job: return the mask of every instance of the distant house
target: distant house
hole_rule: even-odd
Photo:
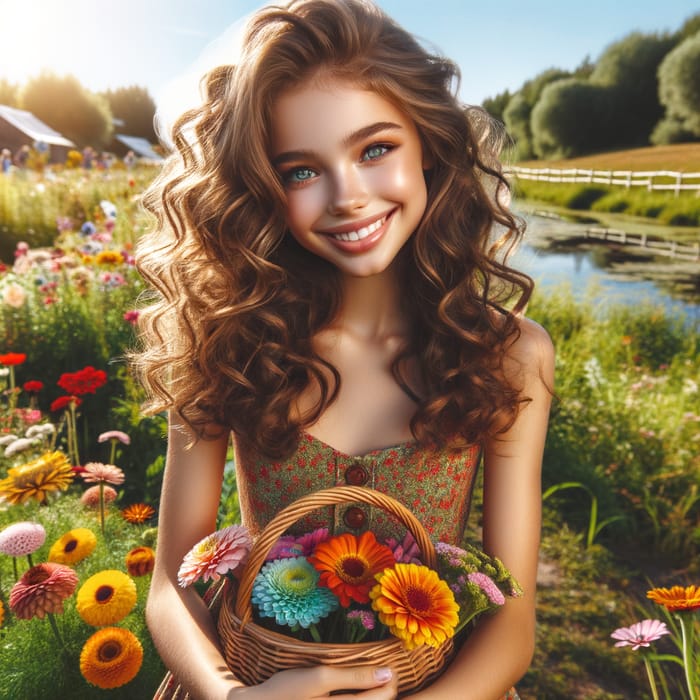
[[[140,137],[119,134],[115,134],[113,141],[109,149],[122,158],[129,151],[133,151],[137,158],[153,161],[162,161],[163,157],[154,150],[153,146],[147,139]]]
[[[42,142],[49,146],[50,162],[57,163],[65,162],[68,151],[76,148],[75,144],[47,125],[31,113],[5,105],[0,105],[0,148],[8,148],[13,154],[25,145],[33,146]]]

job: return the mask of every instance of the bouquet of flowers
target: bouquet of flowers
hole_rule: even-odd
[[[185,558],[178,575],[181,586],[226,576],[241,580],[227,619],[234,629],[227,629],[225,605],[218,625],[223,638],[231,631],[237,638],[230,662],[244,667],[245,646],[239,638],[252,626],[263,636],[249,657],[274,656],[274,644],[296,651],[309,643],[309,659],[324,663],[318,648],[331,649],[336,664],[339,648],[353,655],[353,663],[358,663],[358,644],[362,644],[369,664],[378,658],[368,652],[400,648],[415,662],[413,655],[429,650],[431,673],[435,673],[436,655],[439,667],[452,650],[452,638],[481,615],[499,609],[508,597],[522,594],[518,584],[500,561],[474,548],[431,542],[417,520],[400,504],[384,494],[362,487],[338,487],[311,494],[280,512],[254,543],[244,526],[233,526],[217,532],[198,543]],[[374,533],[331,535],[326,528],[296,536],[279,533],[301,510],[323,506],[328,501],[360,500],[386,508],[394,508],[408,529],[403,540],[378,540]],[[280,668],[305,664],[306,659],[278,667],[274,660],[252,681],[258,682]],[[414,686],[426,679],[410,679]]]

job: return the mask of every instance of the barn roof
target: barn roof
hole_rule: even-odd
[[[50,145],[64,146],[72,148],[75,148],[75,144],[50,127],[40,120],[30,112],[18,109],[5,105],[0,105],[0,117],[13,126],[35,141],[41,141]]]
[[[153,150],[153,147],[147,139],[140,137],[118,134],[116,134],[114,138],[123,144],[137,155],[144,158],[157,161],[163,160],[162,156]]]

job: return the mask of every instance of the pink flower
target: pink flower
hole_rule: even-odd
[[[406,563],[422,564],[420,557],[420,551],[414,538],[408,531],[400,544],[395,538],[389,538],[384,542],[392,551],[397,562]]]
[[[276,559],[291,558],[295,558],[301,556],[310,556],[315,549],[316,545],[329,539],[329,532],[327,528],[320,528],[308,533],[306,533],[298,537],[291,535],[284,535],[278,539],[267,556],[265,561],[271,561]]]
[[[83,470],[80,475],[88,483],[104,483],[116,485],[123,484],[125,477],[124,472],[119,468],[114,465],[94,462],[90,462],[83,466]]]
[[[126,311],[123,315],[123,319],[127,322],[133,325],[137,323],[139,316],[139,310],[132,310]]]
[[[100,505],[100,485],[96,485],[88,488],[81,496],[81,503],[87,507],[92,508],[98,508]],[[107,504],[116,500],[117,492],[110,486],[105,484],[103,487],[103,491],[104,503]]]
[[[635,651],[641,647],[649,647],[651,642],[655,641],[664,635],[671,634],[664,622],[654,619],[646,619],[630,626],[616,629],[611,635],[612,638],[618,640],[615,645],[617,647],[632,646],[632,650]]]
[[[472,572],[467,575],[467,579],[472,583],[478,586],[486,595],[492,604],[497,605],[503,605],[505,602],[505,597],[498,587],[488,575],[480,572]]]
[[[178,572],[178,582],[181,587],[186,587],[200,579],[205,582],[211,579],[215,581],[219,580],[222,575],[234,571],[245,562],[252,545],[252,540],[246,526],[234,525],[215,532],[199,541],[185,556]]]
[[[115,430],[111,430],[100,434],[98,437],[98,442],[101,443],[111,440],[117,440],[123,444],[128,445],[130,444],[130,437],[125,433],[121,431]]]
[[[38,523],[26,521],[11,524],[0,532],[0,552],[7,555],[16,557],[31,554],[44,544],[46,537],[46,533],[44,527]]]
[[[67,566],[56,563],[42,563],[29,569],[11,589],[9,600],[10,607],[17,617],[21,619],[42,618],[48,613],[63,613],[63,600],[73,594],[78,582],[78,577],[74,570]]]
[[[375,626],[376,620],[374,612],[367,610],[351,610],[346,614],[347,619],[351,620],[355,619],[359,620],[363,628],[367,630],[372,630]]]

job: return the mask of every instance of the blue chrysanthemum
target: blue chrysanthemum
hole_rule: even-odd
[[[269,562],[263,566],[254,583],[251,600],[256,605],[261,616],[275,618],[277,624],[293,627],[297,625],[306,628],[318,622],[338,607],[338,600],[329,589],[318,586],[319,573],[315,569],[303,556]]]

